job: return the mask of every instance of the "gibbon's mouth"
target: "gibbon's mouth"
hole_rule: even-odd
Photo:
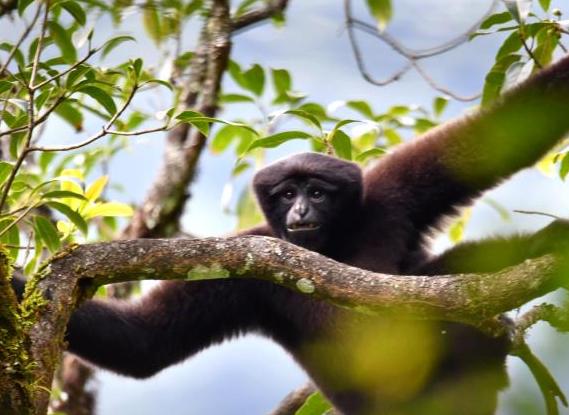
[[[287,225],[287,230],[292,233],[297,232],[305,232],[318,230],[321,226],[315,223],[294,223],[288,226]]]

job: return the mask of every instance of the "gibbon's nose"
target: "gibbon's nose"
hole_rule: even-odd
[[[298,215],[300,219],[304,218],[307,214],[309,210],[309,206],[305,198],[301,197],[296,201],[296,202],[293,208],[294,213]]]

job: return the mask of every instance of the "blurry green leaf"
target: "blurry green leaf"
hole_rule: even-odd
[[[237,164],[234,167],[231,174],[232,177],[236,177],[251,167],[250,163],[244,160],[239,160]]]
[[[14,54],[14,59],[19,67],[21,68],[25,68],[26,64],[25,63],[24,55],[22,53],[19,49],[15,49]],[[4,42],[0,44],[0,50],[7,51],[5,52],[11,53],[14,47],[15,46],[7,42]]]
[[[13,167],[13,165],[12,164],[5,161],[0,161],[0,185],[2,185],[8,177],[12,171]]]
[[[496,13],[491,15],[487,18],[481,23],[480,28],[481,29],[485,30],[491,28],[492,26],[508,22],[512,20],[512,15],[510,12],[506,11],[507,12]]]
[[[210,144],[211,151],[215,154],[219,154],[223,152],[230,146],[232,142],[240,133],[241,129],[237,127],[227,125],[222,127],[221,127],[211,141]]]
[[[372,119],[374,118],[374,114],[372,109],[370,105],[366,102],[361,100],[351,100],[346,102],[346,106],[358,112],[362,115],[367,118]]]
[[[57,4],[62,6],[75,20],[79,25],[84,26],[86,22],[86,15],[84,11],[80,5],[76,1],[70,0],[66,0],[68,1],[60,2]]]
[[[503,58],[516,52],[522,48],[522,44],[519,32],[518,31],[514,31],[506,38],[496,55],[496,62]]]
[[[381,148],[373,148],[368,150],[367,150],[359,154],[355,157],[355,161],[359,162],[359,163],[367,161],[370,158],[376,158],[386,154],[386,150]]]
[[[172,86],[169,82],[159,79],[151,79],[149,80],[144,82],[142,85],[151,84],[157,84],[165,87],[171,91],[173,91],[173,87]]]
[[[39,215],[34,217],[34,229],[36,233],[41,239],[45,245],[51,253],[58,251],[61,245],[58,232],[54,225],[50,221],[44,217]]]
[[[226,103],[232,103],[251,102],[256,102],[253,98],[246,95],[240,94],[225,94],[220,96],[220,101]]]
[[[243,76],[247,83],[248,87],[247,89],[254,93],[255,95],[260,96],[262,95],[264,88],[265,80],[265,76],[264,71],[260,65],[254,64],[252,67],[243,73]]]
[[[447,98],[443,97],[436,97],[433,102],[433,106],[434,114],[438,117],[440,116],[446,107],[448,103],[449,102]]]
[[[18,246],[20,245],[20,233],[17,225],[12,226],[10,225],[16,220],[12,217],[5,217],[0,220],[0,232],[2,235],[0,238],[0,243],[9,245]],[[19,249],[15,248],[9,248],[8,250],[10,258],[15,261],[17,258],[19,253]],[[11,226],[6,232],[5,229],[10,226]]]
[[[143,19],[144,27],[149,36],[156,44],[160,44],[163,36],[162,31],[158,6],[153,0],[147,0],[143,7]]]
[[[238,6],[235,12],[235,16],[240,16],[250,10],[253,5],[259,1],[260,0],[243,0]]]
[[[384,131],[383,129],[383,134],[387,140],[388,144],[391,146],[397,145],[403,141],[400,135],[393,129],[385,129]]]
[[[11,89],[13,85],[12,82],[7,81],[3,80],[0,80],[0,94]]]
[[[137,58],[132,62],[132,66],[135,74],[138,79],[140,77],[142,72],[142,68],[143,62],[141,58]]]
[[[482,106],[485,106],[494,101],[499,96],[506,79],[506,72],[511,65],[521,59],[521,56],[517,54],[511,54],[500,58],[486,75],[482,98]]]
[[[544,66],[548,65],[552,61],[554,52],[559,42],[559,39],[557,31],[554,27],[544,27],[537,33],[536,38],[537,42],[537,46],[533,52],[533,56],[539,65]]]
[[[275,91],[276,95],[279,96],[284,94],[291,89],[292,85],[291,77],[289,72],[284,69],[271,69],[272,78]]]
[[[22,16],[27,7],[32,3],[33,3],[34,0],[18,0],[18,12],[20,16]]]
[[[64,215],[68,219],[86,236],[88,232],[88,226],[85,220],[78,212],[73,210],[68,206],[59,202],[54,202],[52,201],[47,203],[48,206],[58,211]]]
[[[565,153],[565,154],[561,162],[559,173],[560,179],[565,180],[569,171],[569,153]]]
[[[202,8],[203,4],[203,0],[193,0],[187,4],[185,9],[184,12],[185,16],[188,17],[192,15],[194,13]]]
[[[333,147],[337,156],[344,159],[348,160],[352,160],[352,146],[350,137],[345,133],[341,130],[333,130],[329,139],[329,140]]]
[[[296,139],[306,139],[311,137],[311,135],[305,132],[301,131],[289,131],[285,132],[279,133],[258,139],[253,142],[248,148],[248,152],[256,148],[273,148],[278,146],[288,141]]]
[[[106,92],[103,89],[90,85],[79,88],[77,91],[78,92],[88,95],[99,103],[110,115],[114,115],[117,111],[116,106],[111,96]]]
[[[322,131],[322,127],[321,124],[317,118],[312,114],[302,110],[294,109],[296,110],[290,110],[283,113],[286,114],[293,115],[307,121],[314,126],[320,131]]]
[[[132,216],[134,212],[131,206],[123,203],[115,202],[108,202],[104,203],[99,203],[88,207],[82,212],[87,219],[100,216],[125,217]]]
[[[315,116],[319,119],[327,119],[328,117],[327,113],[325,109],[322,105],[316,103],[308,102],[310,103],[305,103],[295,109],[307,112]]]
[[[85,195],[88,200],[93,201],[97,200],[99,198],[107,184],[109,179],[109,177],[105,175],[100,177],[93,182],[90,186],[88,186],[85,192]]]
[[[216,118],[210,117],[205,116],[198,112],[194,111],[184,111],[176,116],[176,119],[180,120],[180,121],[189,123],[195,126],[206,136],[209,132],[209,123],[219,123],[233,126],[245,129],[257,136],[259,136],[255,129],[250,126],[246,124],[240,123],[230,122]]]
[[[56,152],[41,152],[38,161],[39,166],[43,174],[44,173],[46,172],[49,166],[49,165],[56,156]]]
[[[309,396],[301,407],[296,411],[295,415],[323,415],[332,409],[333,409],[331,405],[323,396],[320,392],[315,392]]]
[[[63,102],[55,109],[55,113],[66,121],[78,132],[83,130],[83,114],[68,102]]]
[[[43,200],[44,199],[54,199],[71,198],[75,198],[83,201],[87,200],[85,196],[79,193],[74,192],[66,190],[56,190],[58,191],[54,191],[48,192],[42,195]]]
[[[539,0],[539,2],[543,10],[546,12],[549,10],[551,2],[551,0]]]
[[[386,25],[390,20],[392,16],[392,9],[391,0],[366,0],[369,10],[373,17],[377,20],[379,29],[381,30],[385,29]]]
[[[49,21],[48,26],[51,37],[57,46],[60,50],[64,59],[67,63],[71,64],[77,61],[77,53],[71,39],[71,34],[66,31],[60,24],[55,21]]]
[[[238,229],[246,229],[256,225],[262,222],[264,217],[260,211],[250,187],[245,187],[239,197],[236,210],[238,221]]]
[[[121,44],[128,41],[135,41],[135,38],[131,36],[126,35],[122,35],[113,38],[107,41],[102,47],[102,56],[103,58],[107,56],[111,51]]]

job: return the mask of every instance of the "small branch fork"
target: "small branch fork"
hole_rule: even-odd
[[[467,42],[469,37],[492,12],[497,6],[500,0],[493,0],[487,12],[465,32],[453,39],[440,45],[427,49],[417,50],[408,48],[401,43],[386,32],[380,32],[375,26],[354,17],[352,11],[352,0],[344,0],[344,4],[345,22],[351,47],[355,58],[358,69],[364,79],[373,85],[384,86],[398,80],[413,67],[421,77],[435,90],[453,98],[459,101],[470,101],[478,99],[481,95],[465,96],[461,96],[438,84],[419,64],[419,60],[439,55],[451,50]],[[363,56],[355,35],[355,29],[371,35],[375,37],[389,46],[397,53],[406,59],[407,63],[398,70],[388,77],[380,80],[375,78],[370,74],[365,65]]]

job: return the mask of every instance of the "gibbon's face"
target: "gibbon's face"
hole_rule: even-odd
[[[321,251],[325,249],[333,230],[335,211],[334,207],[336,200],[337,186],[318,178],[310,177],[306,178],[290,178],[276,185],[270,192],[270,197],[273,202],[273,225],[281,238],[297,245],[316,251]]]

